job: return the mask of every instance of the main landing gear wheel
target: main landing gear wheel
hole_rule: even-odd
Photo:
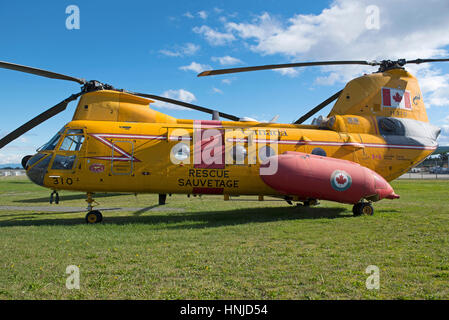
[[[89,212],[86,215],[85,219],[88,224],[92,224],[101,222],[103,218],[101,212],[97,210],[93,210],[94,204],[98,205],[98,203],[94,200],[93,199],[93,194],[92,192],[88,192],[87,194],[87,198],[86,202],[88,203],[87,211]]]
[[[358,216],[363,215],[372,216],[374,213],[374,209],[371,203],[367,202],[363,202],[365,203],[358,203],[353,206],[353,212],[354,216]]]
[[[92,224],[101,222],[103,218],[101,212],[97,210],[92,210],[94,211],[89,211],[86,215],[85,219],[88,224]]]

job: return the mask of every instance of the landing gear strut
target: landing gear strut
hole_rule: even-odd
[[[165,205],[166,203],[167,194],[159,194],[158,201],[159,205]]]
[[[319,205],[319,201],[316,199],[309,199],[304,201],[303,202],[303,206],[308,207],[312,206],[316,206]]]
[[[372,216],[374,213],[374,209],[371,203],[369,202],[362,202],[355,204],[353,207],[353,212],[354,216],[358,216],[365,215]]]
[[[54,200],[55,204],[59,204],[59,195],[57,191],[53,191],[50,196],[50,204],[54,203],[53,202]]]
[[[87,208],[88,212],[85,217],[86,223],[92,224],[101,222],[103,218],[101,212],[97,210],[93,210],[94,205],[93,204],[94,202],[97,206],[98,204],[92,197],[93,193],[89,192],[88,191],[86,201],[88,204]]]

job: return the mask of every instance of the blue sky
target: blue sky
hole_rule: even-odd
[[[279,114],[278,122],[292,122],[311,108],[343,87],[347,80],[376,69],[360,67],[311,68],[284,72],[264,71],[233,75],[197,78],[196,74],[204,68],[220,68],[303,61],[344,59],[423,58],[449,56],[449,5],[444,1],[370,1],[343,0],[331,1],[170,1],[77,1],[16,2],[0,2],[1,60],[50,70],[87,79],[95,79],[122,88],[180,99],[240,116],[247,116],[266,121]],[[0,121],[0,137],[78,90],[80,86],[70,82],[48,79],[9,70],[0,70],[0,106],[2,110]],[[441,143],[449,145],[449,62],[440,64],[415,66],[408,68],[418,76],[431,122],[443,128]],[[76,103],[71,103],[66,111],[36,128],[0,151],[0,164],[18,161],[44,143],[72,117]],[[210,119],[209,115],[193,111],[178,110],[159,103],[156,109],[179,118]],[[66,8],[70,5],[77,5],[80,11],[80,30],[66,29]],[[379,28],[366,28],[367,13],[366,8],[374,4],[379,10]],[[329,107],[320,114],[328,114]]]

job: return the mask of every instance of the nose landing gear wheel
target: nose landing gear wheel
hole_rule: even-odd
[[[89,211],[86,215],[85,219],[87,224],[92,224],[101,222],[103,217],[102,216],[101,212],[97,210],[92,210],[94,211]]]
[[[354,216],[366,215],[371,216],[374,214],[374,209],[370,202],[365,202],[363,203],[358,203],[353,206],[353,212]]]

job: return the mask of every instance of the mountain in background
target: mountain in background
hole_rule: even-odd
[[[10,163],[8,164],[0,164],[0,169],[10,168],[17,169],[15,168],[23,169],[21,164],[17,163]]]

